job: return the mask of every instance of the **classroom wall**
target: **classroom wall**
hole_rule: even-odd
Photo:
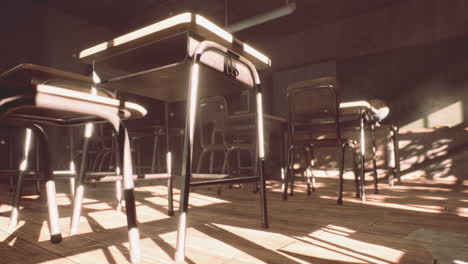
[[[324,25],[317,26],[311,25],[309,30],[286,36],[265,48],[271,56],[275,66],[274,73],[274,114],[285,114],[285,90],[288,84],[303,79],[311,79],[327,74],[338,76],[341,83],[341,97],[343,101],[378,98],[387,102],[391,110],[390,115],[384,123],[402,126],[402,158],[405,173],[420,170],[425,171],[420,175],[431,176],[438,175],[464,178],[463,166],[447,165],[462,163],[467,157],[466,145],[468,104],[468,52],[466,48],[468,43],[466,12],[467,6],[464,1],[416,0],[396,1],[390,5],[362,14]],[[336,168],[337,156],[331,151],[324,151],[318,154],[324,157],[319,165],[325,168]],[[335,65],[335,72],[326,69],[328,64]],[[286,52],[280,47],[294,47]]]
[[[463,0],[396,0],[369,11],[341,18],[327,23],[315,24],[311,23],[304,31],[288,34],[276,39],[257,40],[252,36],[253,44],[270,56],[272,60],[272,65],[275,71],[285,70],[323,62],[381,53],[402,48],[424,45],[446,39],[464,36],[468,33],[468,21],[466,15],[468,11],[468,3]],[[336,8],[340,8],[338,3]]]
[[[46,4],[30,0],[17,0],[13,1],[2,1],[2,6],[0,10],[0,33],[1,37],[0,46],[0,73],[21,63],[31,63],[43,65],[83,74],[89,74],[89,67],[72,56],[82,49],[103,41],[112,37],[114,33],[102,27],[94,25],[75,17],[52,8],[48,8]],[[49,126],[47,130],[53,151],[54,169],[67,168],[69,162],[67,152],[68,133],[66,129],[53,129]],[[2,153],[8,153],[9,148],[8,143],[11,141],[13,145],[22,141],[24,137],[21,131],[14,133],[17,137],[14,141],[9,140],[7,131],[1,131],[0,138]],[[21,148],[14,148],[13,162],[6,160],[0,163],[0,167],[17,167],[21,153]]]
[[[52,8],[48,8],[46,4],[40,4],[39,1],[25,0],[17,0],[13,1],[3,1],[0,13],[0,23],[3,25],[0,28],[1,39],[0,46],[0,69],[6,69],[21,63],[33,63],[60,68],[60,69],[82,73],[88,72],[87,67],[72,56],[80,50],[108,39],[114,35],[114,33],[105,28],[91,24],[76,17],[67,14]]]

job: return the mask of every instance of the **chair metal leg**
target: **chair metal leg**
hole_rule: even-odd
[[[311,179],[312,175],[310,163],[313,161],[311,161],[310,148],[306,146],[305,151],[306,149],[307,163],[309,163],[310,164],[306,167],[305,171],[306,177],[307,191],[307,195],[309,195],[310,196],[312,192],[311,187],[312,181]]]
[[[86,169],[86,164],[89,141],[92,134],[93,126],[92,124],[86,124],[85,129],[83,144],[82,155],[79,169],[76,181],[76,187],[74,195],[73,204],[73,211],[70,226],[70,234],[73,235],[78,234],[79,220],[80,222],[82,203],[84,195],[84,186],[83,182]]]
[[[292,159],[294,146],[290,145],[289,149],[288,150],[288,160],[285,166],[286,170],[283,185],[283,200],[287,200],[288,198],[288,189],[290,177],[291,177],[293,163],[292,165]]]
[[[156,164],[157,154],[158,135],[157,133],[156,133],[154,137],[153,146],[152,156],[151,165],[151,173],[155,173]]]
[[[354,144],[353,146],[350,146],[350,151],[352,151],[353,159],[353,170],[355,182],[355,196],[356,198],[360,198],[360,185],[359,181],[358,164],[357,154],[356,152]]]
[[[13,195],[12,209],[10,217],[9,227],[12,228],[16,228],[18,221],[19,209],[21,196],[23,188],[24,172],[23,170],[20,170],[19,175],[18,173],[17,181]]]
[[[13,151],[12,136],[10,133],[8,136],[8,143],[9,161],[9,168],[13,168],[14,167],[13,162]],[[10,176],[9,177],[9,192],[13,192],[14,190],[14,184],[13,175],[12,175]]]
[[[118,179],[115,183],[115,210],[117,211],[121,211],[122,209],[122,181]],[[115,151],[116,167],[116,174],[118,175],[122,175],[122,166],[123,166],[119,157],[121,155],[118,143],[118,135],[114,133],[114,137],[113,139],[115,142],[116,147]]]
[[[207,153],[207,151],[203,150],[202,150],[199,156],[198,160],[197,169],[196,171],[199,173],[201,173],[201,170],[204,158]]]
[[[39,125],[34,125],[34,133],[36,136],[38,142],[38,146],[41,152],[39,161],[40,165],[40,175],[43,180],[44,178],[46,189],[46,193],[48,205],[49,227],[51,238],[51,243],[58,243],[62,241],[62,237],[59,224],[59,220],[58,207],[56,201],[56,191],[54,178],[53,171],[51,165],[50,155],[50,151],[47,137],[43,129]]]
[[[9,192],[13,192],[14,188],[14,183],[13,176],[10,176],[9,179]]]
[[[344,144],[343,143],[340,147],[340,154],[339,181],[339,190],[337,203],[338,205],[342,205],[343,193],[343,187],[344,181],[343,177],[344,171],[344,162],[346,145]]]
[[[166,168],[168,175],[169,173],[169,178],[167,183],[168,189],[168,215],[173,217],[174,213],[173,202],[173,186],[174,176],[172,172],[172,154],[170,146],[169,124],[169,103],[165,102],[165,130],[166,152]],[[156,135],[155,141],[157,144],[157,133]]]
[[[35,186],[35,190],[37,195],[41,195],[41,175],[37,174],[39,175],[36,175]],[[36,144],[36,150],[35,148],[36,156],[36,171],[40,171],[40,150],[38,144]]]
[[[35,187],[36,193],[37,195],[41,195],[41,181],[40,179],[36,179],[35,183]]]
[[[240,175],[241,167],[242,166],[241,161],[241,154],[240,156],[241,151],[237,151],[237,174]]]
[[[167,183],[168,187],[168,214],[169,216],[173,216],[174,215],[173,200],[173,183],[172,164],[172,155],[170,151],[168,151],[166,156],[167,168],[167,173],[169,174],[169,178]]]
[[[32,132],[30,129],[26,129],[26,132],[23,151],[22,158],[19,168],[19,173],[14,193],[13,192],[12,212],[11,210],[10,220],[9,224],[10,228],[16,228],[18,222],[19,208],[21,196],[22,194],[24,177],[24,173],[28,166],[30,150],[31,150]]]
[[[289,195],[294,197],[294,184],[295,180],[294,169],[295,151],[295,147],[294,149],[293,147],[291,155],[292,157],[291,162],[290,173],[290,177],[289,182],[290,180],[290,187],[289,185],[290,191]]]
[[[130,251],[131,262],[135,264],[140,262],[141,257],[140,250],[140,245],[139,241],[140,237],[137,221],[134,188],[130,142],[127,131],[121,121],[119,127],[120,128],[116,129],[118,133],[117,138],[118,153],[119,157],[118,160],[122,167],[123,184],[126,214],[127,220],[128,231]]]
[[[361,200],[364,201],[366,200],[365,193],[365,125],[364,127],[365,117],[364,112],[362,112],[360,116],[360,143],[361,151],[360,155],[361,174]]]
[[[285,136],[286,134],[284,133],[285,129],[285,125],[283,123],[281,126],[280,140],[281,138],[280,151],[280,173],[282,186],[283,194],[283,200],[285,200],[284,193],[286,177],[286,171],[287,171],[285,163],[285,148],[287,144],[286,141],[285,143],[287,137]]]
[[[74,158],[74,146],[73,133],[73,129],[71,126],[68,130],[69,142],[69,150],[70,162],[69,167],[70,173],[74,173],[76,169],[75,166],[73,158]],[[76,181],[75,177],[71,176],[70,177],[69,181],[70,187],[70,195],[73,199],[74,197],[76,185]]]
[[[311,155],[310,160],[311,172],[310,170],[311,175],[312,187],[312,192],[315,192],[316,190],[316,180],[314,172],[313,174],[313,169],[315,165],[315,150],[313,146],[311,146],[310,151]]]
[[[32,128],[37,139],[38,145],[40,151],[39,160],[40,165],[39,168],[40,169],[39,173],[41,178],[45,181],[47,201],[48,205],[49,225],[50,234],[52,243],[59,243],[62,241],[62,237],[59,224],[59,220],[58,207],[56,201],[56,191],[52,167],[51,168],[50,151],[47,136],[44,131],[40,126],[34,124],[30,127]]]
[[[115,210],[118,211],[122,211],[122,182],[121,180],[117,180],[115,183],[115,199],[116,197],[115,206]],[[121,175],[121,174],[122,173],[118,174]]]
[[[373,171],[374,189],[374,194],[378,194],[378,175],[377,171],[376,152],[376,145],[375,130],[375,126],[373,123],[371,126],[371,135],[372,145],[372,155]]]
[[[395,159],[395,167],[396,173],[397,183],[400,184],[402,183],[401,179],[400,162],[399,140],[398,132],[399,128],[396,126],[392,126],[393,134],[393,139]]]

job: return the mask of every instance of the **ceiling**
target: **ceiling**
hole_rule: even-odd
[[[37,2],[59,10],[87,21],[90,23],[106,27],[117,34],[121,34],[185,11],[192,11],[205,16],[221,26],[225,25],[226,17],[226,2],[227,4],[227,19],[230,24],[273,9],[284,5],[286,0],[141,0],[137,1],[123,0],[86,0],[74,1],[52,0],[34,0]],[[297,3],[297,9],[293,14],[240,32],[236,33],[239,38],[253,42],[272,39],[286,34],[303,31],[310,27],[314,27],[364,13],[390,4],[394,4],[395,0],[360,0],[356,1],[344,0],[289,0]]]

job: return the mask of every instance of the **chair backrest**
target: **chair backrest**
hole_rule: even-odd
[[[225,98],[221,96],[214,96],[200,99],[198,119],[199,127],[200,143],[202,147],[217,144],[226,144],[226,137],[227,107],[227,103]],[[218,134],[221,138],[221,143],[217,138]]]
[[[328,125],[326,126],[334,125],[336,128],[336,137],[341,138],[339,126],[339,102],[337,93],[338,85],[335,77],[325,77],[317,79],[309,80],[294,83],[288,86],[287,91],[290,130],[292,128],[292,133],[299,127],[313,128],[314,127]]]

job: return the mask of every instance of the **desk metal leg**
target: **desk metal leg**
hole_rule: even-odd
[[[73,210],[70,227],[70,235],[74,235],[78,233],[79,222],[81,214],[82,202],[84,194],[84,186],[83,182],[84,176],[86,169],[86,163],[89,141],[92,134],[93,126],[92,124],[86,124],[85,129],[83,146],[80,165],[76,181],[77,186],[75,190],[73,202]]]
[[[165,132],[166,138],[165,136],[166,142],[166,163],[167,173],[169,174],[169,178],[167,183],[168,187],[168,213],[169,217],[174,215],[173,202],[173,177],[174,177],[172,173],[172,153],[170,147],[169,123],[169,105],[166,101],[165,106]]]
[[[364,121],[365,123],[365,117],[364,112],[361,112],[360,117],[360,135],[361,159],[360,166],[361,164],[361,198],[364,202],[366,198],[365,195],[365,126]]]
[[[210,41],[202,41],[196,48],[193,56],[194,60],[190,71],[190,86],[188,100],[187,115],[185,127],[182,167],[181,191],[179,211],[179,218],[176,249],[175,256],[175,261],[180,262],[185,261],[185,248],[186,236],[187,218],[190,188],[190,183],[192,171],[193,145],[196,116],[196,111],[198,107],[199,66],[198,62],[205,51],[209,49],[214,49],[222,53],[228,53],[228,50],[220,45]],[[252,63],[240,55],[238,59],[249,68],[254,82],[256,94],[257,109],[257,131],[258,139],[257,143],[259,166],[259,175],[258,179],[260,186],[261,205],[262,217],[262,224],[266,229],[268,226],[266,192],[266,188],[264,174],[264,159],[265,155],[264,150],[263,112],[262,100],[262,96],[260,88],[260,80],[255,67]]]
[[[376,152],[376,145],[375,130],[375,126],[373,123],[371,126],[371,132],[372,148],[372,154],[373,172],[374,190],[374,194],[378,194],[378,175],[377,171]]]
[[[264,161],[265,157],[264,144],[264,133],[263,110],[263,106],[261,89],[258,83],[256,86],[257,116],[258,142],[257,146],[258,150],[259,166],[260,193],[261,198],[262,220],[262,224],[263,228],[269,228],[267,209],[266,189],[266,185],[264,171]]]
[[[68,130],[69,142],[69,151],[70,159],[69,170],[72,175],[75,171],[76,170],[74,162],[74,146],[73,133],[73,129],[71,126]],[[74,198],[75,192],[75,188],[76,181],[75,177],[71,175],[69,180],[70,188],[70,196]]]
[[[193,142],[197,107],[198,103],[198,91],[199,65],[195,62],[192,66],[190,74],[190,88],[188,100],[187,115],[185,126],[182,166],[179,212],[179,218],[176,249],[175,256],[175,261],[182,262],[185,260],[185,246],[186,236],[187,218],[189,198],[191,174],[192,162]]]

